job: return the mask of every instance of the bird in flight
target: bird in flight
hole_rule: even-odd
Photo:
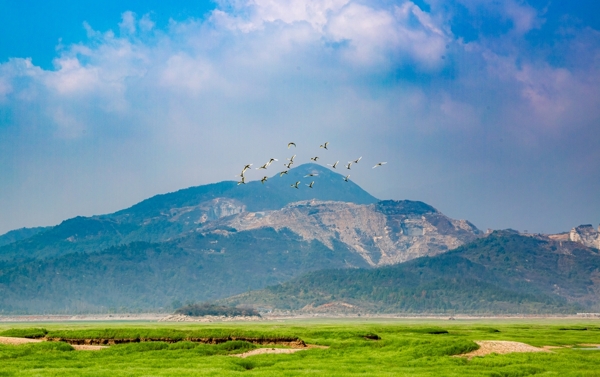
[[[295,182],[297,183],[291,185],[291,187],[298,189],[299,188],[298,186],[300,183],[300,181]]]
[[[267,162],[266,166],[268,167],[271,163],[272,165],[272,162],[277,161],[279,160],[272,158]]]
[[[362,159],[362,156],[357,159],[353,161],[352,162],[356,164]]]
[[[351,168],[352,162],[349,162],[346,166],[346,167],[349,171]]]
[[[348,175],[342,179],[344,179],[344,181],[348,182],[348,180],[350,176],[351,175]]]
[[[309,159],[316,162],[319,158],[320,157],[316,156],[312,158]]]
[[[297,156],[295,155],[291,156],[293,157],[286,159],[289,160],[291,162],[293,162],[295,157]]]
[[[322,145],[320,145],[320,148],[328,149],[327,147],[329,143],[330,142],[326,142]]]
[[[339,162],[340,161],[336,161],[333,165],[329,164],[326,165],[330,166],[335,169],[337,165]]]
[[[285,167],[286,165],[287,169],[289,169],[291,168],[291,165],[293,165],[293,162],[289,162],[288,164],[284,164]]]
[[[308,184],[306,185],[310,188],[313,188],[314,182],[313,180],[310,184]]]
[[[305,177],[309,177],[318,176],[318,173],[310,173],[304,176]]]
[[[256,170],[263,169],[267,169],[267,168],[269,165],[269,163],[265,163],[265,164],[258,168],[256,168]]]
[[[377,163],[374,167],[373,165],[373,169],[377,167],[381,166],[387,163],[388,162],[381,162]]]
[[[297,145],[293,142],[289,142],[287,145],[288,149],[293,145],[295,148],[296,146]]]
[[[261,179],[261,183],[264,184],[264,182],[266,182],[268,178],[269,177],[265,176]]]
[[[238,183],[237,181],[237,185],[243,184],[247,184],[245,182],[245,178],[243,175],[241,179]]]
[[[245,172],[249,169],[250,169],[250,167],[254,164],[249,164],[245,165],[242,171],[241,175],[243,176]]]
[[[284,175],[285,173],[287,175],[288,174],[288,170],[287,170],[280,172],[280,177]]]

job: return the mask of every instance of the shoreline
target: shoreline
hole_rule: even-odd
[[[492,314],[488,315],[456,314],[452,315],[426,314],[365,314],[359,315],[328,313],[276,314],[270,313],[259,318],[253,317],[226,317],[222,316],[186,317],[163,313],[126,313],[122,314],[88,314],[68,315],[64,314],[50,315],[0,315],[0,323],[49,322],[106,322],[141,321],[145,322],[178,323],[235,322],[260,322],[304,320],[318,319],[323,320],[437,320],[446,321],[483,320],[543,319],[560,320],[600,320],[600,313],[580,313],[573,315],[555,314],[557,315],[548,314],[540,315],[530,314],[496,315]]]

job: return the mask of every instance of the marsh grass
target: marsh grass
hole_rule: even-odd
[[[510,340],[523,342],[536,346],[600,343],[600,330],[597,323],[525,323],[513,321],[486,324],[474,323],[424,321],[413,323],[396,322],[354,321],[321,323],[307,322],[214,324],[164,324],[149,323],[127,324],[44,324],[48,336],[57,334],[65,337],[164,338],[171,337],[179,342],[146,342],[119,344],[97,352],[74,351],[69,344],[57,342],[34,343],[17,346],[0,345],[0,376],[173,376],[224,375],[287,376],[310,375],[345,376],[370,375],[393,376],[528,376],[532,375],[555,376],[600,376],[600,352],[579,350],[575,348],[559,348],[550,353],[530,353],[484,356],[469,360],[455,356],[478,348],[473,340]],[[184,340],[190,337],[215,337],[231,335],[249,337],[299,337],[308,344],[327,345],[327,349],[314,348],[291,354],[265,354],[242,359],[228,356],[257,348],[255,344],[243,341],[233,341],[217,344],[203,344]],[[0,325],[1,334],[39,334],[41,330],[23,325]],[[379,336],[379,340],[364,338],[367,334]]]

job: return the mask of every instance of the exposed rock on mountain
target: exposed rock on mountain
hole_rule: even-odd
[[[600,225],[597,230],[590,224],[585,225],[581,225],[577,227],[572,229],[569,234],[569,240],[571,241],[580,243],[588,247],[592,247],[600,250]]]
[[[232,228],[239,231],[263,228],[288,229],[297,234],[307,241],[317,240],[331,248],[333,240],[340,241],[359,254],[370,266],[380,266],[398,263],[426,255],[435,255],[457,247],[478,237],[481,233],[476,227],[467,221],[450,219],[432,207],[422,202],[410,201],[383,201],[370,205],[336,202],[325,202],[312,200],[289,204],[281,210],[254,212],[245,212],[216,221],[201,229],[203,232],[220,229]]]

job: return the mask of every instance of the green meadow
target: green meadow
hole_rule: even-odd
[[[47,342],[18,345],[0,345],[0,376],[268,376],[326,375],[331,376],[552,376],[600,376],[600,351],[591,350],[584,344],[600,344],[600,321],[588,320],[461,320],[453,321],[431,320],[315,320],[248,323],[212,323],[208,324],[131,322],[43,323],[0,323],[0,336],[61,338],[68,339],[134,339],[139,342],[113,345],[100,351],[76,351],[66,342]],[[213,344],[194,343],[190,339],[227,337],[271,340],[301,338],[306,344],[326,347],[312,348],[291,354],[264,354],[241,358],[230,356],[262,346],[241,339]],[[470,359],[454,356],[477,349],[476,340],[512,340],[535,346],[563,346],[550,352],[495,354]]]

